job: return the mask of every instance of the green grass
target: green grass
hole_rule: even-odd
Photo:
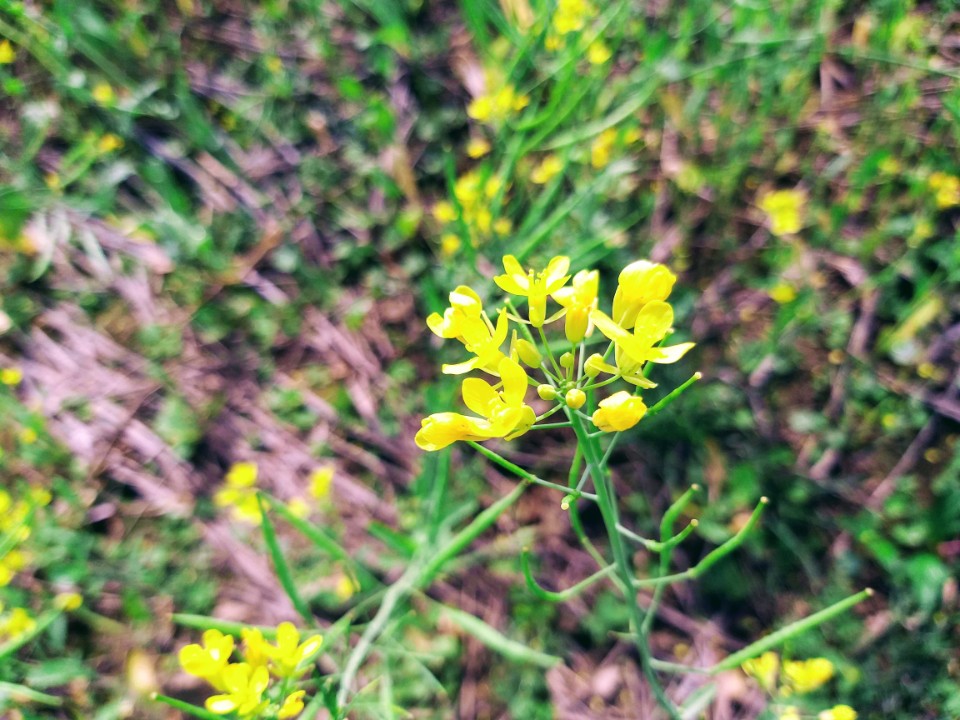
[[[37,523],[28,578],[0,590],[4,603],[42,606],[65,587],[83,592],[86,607],[0,666],[0,675],[63,699],[63,718],[103,706],[100,717],[121,717],[128,647],[118,627],[133,627],[166,688],[174,675],[173,649],[192,636],[155,623],[165,612],[210,613],[246,581],[213,575],[216,553],[199,538],[215,514],[208,500],[229,462],[268,449],[275,431],[391,500],[392,515],[350,507],[342,497],[326,518],[331,534],[368,558],[404,550],[400,535],[420,527],[431,507],[430,533],[503,495],[510,486],[461,451],[451,461],[448,505],[432,506],[434,459],[413,453],[409,439],[423,413],[449,406],[457,385],[439,374],[439,360],[454,361],[431,343],[421,318],[443,306],[449,289],[466,282],[489,298],[503,253],[538,263],[560,253],[605,271],[608,297],[616,269],[641,256],[664,261],[682,276],[674,295],[681,339],[699,343],[684,365],[660,373],[661,387],[674,387],[699,367],[706,378],[625,442],[614,460],[637,531],[694,481],[709,490],[697,512],[706,542],[678,559],[691,565],[729,535],[728,519],[771,497],[760,537],[667,603],[695,619],[710,618],[742,643],[870,585],[878,594],[862,608],[789,646],[793,656],[828,655],[844,670],[819,705],[847,701],[865,717],[951,717],[960,711],[954,667],[960,492],[958,488],[958,209],[936,205],[930,174],[959,175],[960,74],[950,50],[949,4],[785,2],[732,5],[706,0],[643,7],[621,1],[600,7],[581,39],[602,38],[614,55],[605,65],[589,65],[580,46],[546,50],[543,23],[522,32],[492,0],[442,4],[410,2],[53,2],[38,6],[0,1],[0,31],[17,56],[0,70],[6,100],[0,125],[0,269],[3,279],[0,365],[25,367],[25,387],[0,389],[3,485],[26,480],[52,488],[57,509]],[[54,412],[39,405],[47,380],[69,378],[62,361],[45,354],[39,333],[64,343],[49,314],[68,308],[76,322],[129,351],[121,371],[143,379],[144,400],[120,405],[164,441],[192,479],[186,519],[163,512],[102,452],[118,439],[103,433],[93,463],[67,453],[65,417],[93,428],[98,406],[79,396]],[[450,717],[463,689],[489,712],[550,718],[548,681],[540,669],[515,669],[451,626],[442,635],[419,605],[394,627],[395,677],[363,697],[374,715],[392,703],[413,711],[435,702]],[[454,575],[506,635],[595,671],[624,625],[611,595],[545,612],[526,591],[515,555],[483,546],[469,572]],[[533,543],[541,560],[537,575],[565,588],[591,571],[572,531],[542,504],[521,510],[503,535]],[[504,182],[485,206],[514,225],[502,237],[434,219],[430,210],[471,170]],[[497,128],[468,119],[465,81],[488,67],[531,97],[527,108]],[[287,571],[332,622],[343,609],[318,578],[343,571],[278,525],[278,541],[300,558]],[[757,202],[764,191],[798,187],[807,192],[804,228],[794,236],[772,236]],[[509,448],[545,478],[563,462],[562,436],[544,432]],[[314,312],[333,319],[378,371],[359,369],[311,321]],[[608,128],[618,131],[609,165],[593,167],[590,145]],[[549,152],[561,156],[563,171],[543,186],[529,175]],[[691,638],[665,624],[654,631],[664,655]],[[493,151],[477,161],[465,155],[467,138],[483,136]],[[256,406],[270,426],[226,425]],[[159,484],[160,460],[143,457],[143,476]],[[461,237],[458,254],[440,252],[444,232]],[[79,700],[63,688],[78,677],[84,688]],[[23,427],[36,429],[39,441],[23,443]],[[377,540],[362,541],[372,516]],[[553,3],[530,2],[539,18]],[[248,408],[229,392],[243,386]],[[137,717],[160,712],[144,702]]]

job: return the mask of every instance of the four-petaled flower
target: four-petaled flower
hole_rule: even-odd
[[[305,672],[306,668],[301,666],[318,652],[322,645],[323,640],[320,635],[313,635],[300,643],[300,633],[292,623],[284,622],[278,626],[276,636],[276,645],[267,646],[266,651],[270,658],[270,669],[276,675],[282,678],[293,677]]]
[[[497,368],[502,382],[502,390],[498,391],[486,381],[476,378],[466,378],[462,385],[463,399],[468,408],[481,417],[472,417],[452,412],[436,413],[422,420],[422,427],[414,439],[420,449],[430,451],[439,450],[457,441],[469,440],[482,441],[494,438],[514,438],[526,431],[535,422],[535,412],[524,401],[528,385],[527,374],[517,362],[505,356],[499,363]]]
[[[618,286],[613,300],[612,319],[624,329],[633,329],[638,313],[648,302],[667,301],[677,277],[662,264],[640,260],[627,265],[621,272],[618,279]]]
[[[493,277],[495,282],[501,289],[511,294],[527,298],[528,304],[529,321],[535,327],[542,327],[546,319],[546,301],[548,296],[556,292],[565,285],[570,276],[566,274],[571,261],[565,256],[557,256],[550,260],[544,271],[525,270],[514,256],[507,255],[502,259],[506,274]]]
[[[768,216],[770,223],[770,231],[777,236],[796,234],[803,226],[803,212],[806,201],[806,193],[801,190],[782,190],[765,193],[759,200],[759,206]]]
[[[266,667],[254,667],[246,662],[228,665],[222,672],[222,694],[212,696],[207,699],[205,705],[206,709],[217,714],[224,714],[235,712],[242,717],[258,714],[268,707],[269,703],[262,697],[269,684],[269,673]]]
[[[632,395],[626,391],[620,391],[599,402],[599,406],[592,416],[592,420],[598,429],[605,432],[618,432],[626,430],[637,424],[646,412],[647,408],[640,397]]]
[[[649,382],[641,375],[645,362],[668,364],[676,362],[693,347],[694,343],[687,342],[671,346],[658,346],[671,329],[673,322],[673,308],[665,302],[655,301],[646,304],[637,315],[632,333],[622,327],[601,311],[595,309],[591,314],[591,318],[599,330],[609,339],[613,341],[616,347],[615,355],[618,369],[625,380],[641,387],[649,386]]]
[[[187,673],[206,680],[214,687],[221,690],[225,687],[222,676],[223,672],[228,665],[235,643],[234,638],[215,629],[211,629],[204,632],[202,638],[202,645],[192,644],[183,647],[179,654],[179,660],[182,667]]]

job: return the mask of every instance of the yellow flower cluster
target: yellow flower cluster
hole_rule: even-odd
[[[38,487],[30,487],[23,498],[15,499],[8,490],[0,489],[0,540],[5,540],[7,551],[0,556],[0,587],[8,585],[19,570],[26,566],[27,556],[18,546],[29,538],[31,530],[28,522],[32,509],[49,504],[51,497],[48,490]]]
[[[188,673],[207,681],[218,693],[206,699],[205,708],[216,715],[234,713],[243,719],[268,717],[282,719],[296,717],[304,708],[305,690],[293,690],[294,682],[309,670],[322,645],[322,636],[314,635],[301,642],[300,633],[292,623],[284,622],[276,628],[276,644],[269,643],[258,628],[245,628],[241,631],[242,645],[239,649],[241,662],[231,662],[236,646],[234,637],[213,629],[204,632],[201,644],[190,644],[180,650],[179,659],[182,668]],[[273,677],[280,683],[271,687]]]
[[[960,205],[960,178],[940,171],[931,174],[928,180],[928,187],[933,191],[936,204],[938,208],[943,209],[955,206]]]
[[[803,215],[806,202],[806,193],[801,190],[782,190],[764,193],[757,203],[768,217],[771,232],[775,235],[779,236],[795,234],[803,227]]]
[[[755,679],[762,689],[772,695],[777,695],[784,698],[813,692],[831,680],[835,673],[834,665],[830,660],[821,657],[804,660],[781,660],[777,653],[768,651],[756,658],[744,662],[741,667],[746,674]],[[858,714],[848,705],[837,705],[832,708],[821,712],[817,716],[818,720],[856,720]],[[783,707],[779,715],[780,720],[800,720],[800,710],[793,706]]]
[[[257,494],[258,465],[251,462],[240,462],[232,465],[225,476],[223,485],[213,496],[214,504],[220,507],[230,508],[235,520],[255,525],[261,525],[262,515]],[[326,501],[329,495],[334,471],[330,465],[316,469],[311,473],[308,483],[308,494],[316,501]],[[303,497],[291,499],[287,506],[288,510],[298,517],[304,517],[310,513],[311,506]]]
[[[491,201],[502,191],[503,183],[498,177],[492,176],[484,179],[478,171],[470,171],[456,180],[454,187],[454,196],[458,206],[448,201],[440,201],[433,206],[433,215],[438,222],[449,225],[462,221],[470,235],[470,241],[476,247],[480,241],[495,235],[501,237],[509,234],[512,229],[511,220],[502,217],[495,219],[490,208]],[[456,234],[449,232],[444,235],[442,246],[445,255],[453,254],[460,247],[460,240]]]
[[[476,97],[469,105],[467,109],[468,116],[476,121],[493,125],[499,124],[523,110],[529,103],[529,96],[518,93],[512,85],[505,84],[498,91]]]
[[[8,613],[4,614],[4,606],[0,602],[0,644],[14,641],[31,632],[36,628],[36,621],[26,608],[16,607],[12,608]]]
[[[459,440],[482,441],[494,438],[513,439],[528,431],[538,419],[532,407],[526,403],[527,389],[534,384],[541,399],[559,403],[542,418],[564,408],[577,413],[588,401],[588,392],[621,378],[639,389],[655,387],[645,376],[648,363],[676,363],[694,344],[661,345],[672,330],[673,309],[666,301],[677,278],[663,265],[642,261],[633,262],[621,271],[610,316],[598,308],[599,271],[581,270],[571,277],[569,257],[556,256],[541,270],[525,268],[513,255],[503,257],[504,274],[493,277],[495,284],[511,296],[526,299],[527,318],[520,318],[510,303],[498,309],[494,323],[476,290],[460,285],[449,295],[450,305],[443,314],[433,313],[426,323],[435,336],[459,341],[470,356],[465,361],[442,366],[443,373],[457,375],[479,370],[500,379],[494,384],[478,378],[466,378],[462,384],[462,396],[473,417],[454,412],[435,413],[424,419],[414,442],[426,451],[437,451]],[[590,417],[595,427],[604,432],[619,432],[635,426],[648,410],[638,394],[620,390],[600,401]],[[542,328],[562,319],[570,350],[556,360]],[[583,342],[596,328],[610,341],[606,353],[587,356]],[[545,382],[537,384],[520,363],[543,375]],[[520,338],[515,328],[505,352],[512,321],[530,338]],[[541,350],[534,345],[530,327],[536,329],[542,341]],[[548,317],[548,303],[552,299],[560,308]],[[614,376],[607,380],[596,381],[601,372]],[[612,353],[615,366],[607,361]]]

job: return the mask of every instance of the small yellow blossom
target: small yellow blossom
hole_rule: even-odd
[[[28,445],[34,444],[38,438],[38,433],[32,428],[23,428],[19,435],[20,440],[23,444]]]
[[[585,0],[558,0],[556,9],[552,19],[552,28],[556,34],[561,36],[582,30],[585,26],[590,16],[595,14],[593,7]]]
[[[935,192],[935,201],[938,208],[943,209],[955,206],[960,204],[960,178],[939,171],[931,174],[928,180],[928,187]]]
[[[293,692],[285,698],[278,712],[277,719],[282,720],[295,717],[304,709],[304,703],[303,698],[305,694],[305,690],[299,690]]]
[[[339,600],[344,601],[348,600],[361,589],[356,580],[347,575],[342,575],[338,578],[334,589],[334,593]]]
[[[806,193],[801,190],[781,190],[766,193],[759,198],[758,206],[767,214],[770,224],[770,229],[773,234],[779,236],[795,234],[803,227],[803,215],[806,202]]]
[[[563,163],[559,156],[555,154],[550,154],[545,157],[535,169],[531,172],[530,179],[532,183],[542,185],[547,183],[563,170]]]
[[[497,235],[502,237],[507,235],[512,231],[513,225],[511,220],[507,218],[498,218],[493,224],[493,230]]]
[[[535,327],[541,327],[546,319],[546,305],[547,297],[556,292],[568,281],[570,276],[566,274],[571,260],[565,256],[557,256],[551,259],[546,268],[539,272],[532,269],[525,271],[516,258],[512,255],[507,255],[502,259],[506,274],[493,277],[495,282],[501,289],[511,294],[527,298],[530,323]]]
[[[499,123],[522,110],[529,104],[529,97],[518,93],[511,85],[506,85],[494,93],[480,96],[474,99],[467,108],[467,113],[471,118],[480,122],[495,124]]]
[[[642,367],[647,361],[662,364],[675,363],[694,347],[694,343],[687,342],[671,346],[662,346],[658,345],[668,334],[672,326],[674,316],[672,307],[665,302],[655,301],[644,305],[637,315],[633,333],[626,330],[601,311],[595,309],[591,314],[591,318],[595,325],[606,337],[614,342],[616,347],[615,354],[618,370],[627,381],[642,387],[650,387],[649,382],[642,375]]]
[[[775,687],[780,665],[779,657],[776,652],[767,651],[758,657],[745,661],[741,666],[742,670],[748,675],[756,680],[762,689],[772,692]]]
[[[452,203],[445,201],[439,201],[434,206],[432,212],[433,216],[438,222],[445,223],[453,222],[457,219],[458,214]]]
[[[263,520],[255,486],[257,478],[258,470],[256,463],[242,462],[232,465],[225,477],[225,486],[216,492],[213,499],[215,504],[220,507],[231,507],[234,517],[238,520],[255,524],[260,524]]]
[[[94,100],[99,104],[103,106],[109,106],[114,104],[116,97],[114,90],[109,84],[101,82],[95,85],[91,93]]]
[[[234,638],[215,629],[211,629],[204,632],[202,638],[202,644],[191,644],[182,648],[179,653],[179,661],[181,666],[187,673],[205,680],[218,690],[222,690],[226,687],[222,681],[221,675],[229,663],[230,657],[234,649]]]
[[[436,413],[422,420],[422,425],[415,438],[415,443],[422,449],[428,451],[439,450],[457,441],[471,440],[479,442],[493,438],[511,439],[525,432],[535,421],[535,413],[524,401],[528,385],[527,374],[517,362],[504,356],[497,368],[502,381],[502,390],[498,391],[488,383],[478,378],[466,378],[462,384],[462,394],[464,402],[470,410],[480,417],[471,417],[451,412]]]
[[[661,264],[640,260],[629,264],[621,272],[618,278],[618,286],[613,300],[612,319],[625,329],[633,329],[638,313],[647,303],[666,300],[669,296],[677,278],[667,267]]]
[[[16,53],[13,46],[9,40],[5,39],[0,42],[0,65],[9,64],[13,63],[16,58]]]
[[[847,705],[837,705],[827,710],[823,711],[818,714],[818,720],[857,720],[858,714],[853,708]]]
[[[597,40],[589,45],[587,52],[587,58],[590,63],[594,65],[601,65],[607,62],[612,56],[612,52],[609,47],[600,40]]]
[[[271,646],[264,638],[261,630],[257,628],[241,628],[242,649],[241,652],[244,661],[254,667],[267,666],[270,659],[269,653]]]
[[[826,683],[833,677],[835,671],[832,662],[825,658],[813,658],[802,661],[784,661],[782,669],[782,676],[784,687],[781,694],[787,696],[793,693],[801,694],[812,692]]]
[[[801,716],[798,708],[794,706],[786,706],[777,714],[778,720],[801,720]]]
[[[112,133],[107,133],[98,140],[97,147],[100,152],[105,154],[110,153],[123,147],[124,143],[120,137]]]
[[[286,505],[287,509],[294,517],[301,518],[306,518],[310,512],[310,505],[302,498],[297,497],[290,500]]]
[[[768,294],[777,304],[786,304],[791,302],[797,298],[797,292],[793,286],[782,281],[770,289]]]
[[[440,242],[440,252],[444,257],[449,258],[455,255],[461,247],[462,243],[460,238],[458,235],[451,233],[447,233],[442,236]]]
[[[267,70],[273,74],[279,74],[283,68],[283,63],[281,58],[277,56],[271,56],[265,59],[265,65]]]
[[[572,343],[578,343],[591,333],[590,313],[598,306],[598,296],[599,272],[595,270],[591,271],[581,270],[573,276],[572,285],[561,288],[553,293],[552,298],[565,309],[565,334],[568,341]]]
[[[4,642],[16,640],[36,629],[36,621],[29,612],[24,608],[16,607],[11,610],[9,614],[0,618],[0,642]]]
[[[17,368],[5,368],[0,371],[0,384],[8,386],[15,386],[20,384],[23,378],[23,374],[21,370]]]
[[[613,148],[617,138],[617,132],[615,128],[610,128],[600,133],[595,139],[591,145],[591,165],[596,169],[601,169],[607,166],[610,162]]]
[[[640,397],[632,395],[626,391],[620,391],[599,402],[599,407],[592,416],[593,423],[599,429],[605,432],[617,432],[626,430],[637,424],[646,412],[647,408]]]
[[[204,705],[208,711],[218,714],[226,714],[235,712],[242,717],[259,714],[268,707],[269,703],[262,698],[270,680],[267,668],[263,667],[254,668],[247,663],[230,664],[224,669],[222,675],[223,693],[209,697]]]
[[[473,137],[468,142],[466,146],[466,151],[468,156],[474,159],[480,158],[489,153],[491,149],[491,145],[485,138],[479,137]]]
[[[44,175],[44,182],[47,187],[51,190],[58,190],[61,186],[61,179],[58,173],[54,172],[49,172]]]
[[[27,560],[26,556],[21,550],[13,549],[7,552],[0,560],[0,587],[4,587],[10,583],[18,571],[22,569],[26,566]]]
[[[284,678],[296,677],[306,671],[306,667],[300,667],[303,663],[313,658],[322,646],[323,638],[319,635],[312,635],[302,642],[300,640],[300,633],[292,623],[284,622],[278,626],[276,636],[276,645],[268,646],[267,651],[270,658],[270,669],[277,677]]]
[[[79,593],[73,592],[65,592],[57,595],[54,599],[54,606],[66,612],[72,612],[80,608],[83,603],[83,598]]]
[[[334,474],[334,468],[331,464],[315,469],[311,474],[309,480],[308,492],[313,499],[319,501],[325,500],[329,497],[332,485]]]

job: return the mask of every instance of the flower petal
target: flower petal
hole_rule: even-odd
[[[488,382],[478,378],[466,378],[462,384],[462,394],[464,402],[471,411],[483,417],[489,417],[495,409],[500,399],[498,394]]]

